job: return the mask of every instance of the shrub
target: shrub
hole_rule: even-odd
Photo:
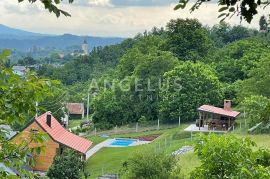
[[[264,179],[270,178],[270,162],[269,164],[270,152],[267,150],[263,150],[261,149],[257,151],[253,150],[256,144],[248,138],[240,139],[232,135],[221,135],[209,134],[208,136],[204,135],[201,135],[195,146],[195,150],[200,158],[202,164],[194,170],[191,174],[191,178],[205,179],[226,178],[259,178]]]
[[[58,155],[54,158],[54,162],[52,166],[49,169],[47,173],[47,176],[51,179],[58,179],[62,178],[69,179],[80,179],[81,177],[81,172],[83,168],[84,164],[85,163],[81,161],[80,156],[80,155],[73,151],[66,149],[63,153],[62,155]]]
[[[123,165],[124,175],[120,178],[135,179],[162,179],[177,178],[181,178],[180,173],[180,168],[175,157],[170,155],[167,155],[163,153],[154,153],[151,151],[143,151],[145,152],[136,153],[126,162]]]

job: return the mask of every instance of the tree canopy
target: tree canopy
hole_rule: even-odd
[[[167,121],[177,121],[180,115],[182,120],[194,120],[197,115],[197,108],[202,105],[205,104],[219,105],[223,98],[223,94],[220,83],[217,77],[214,69],[209,66],[202,63],[185,62],[177,66],[172,70],[164,74],[165,81],[164,86],[168,86],[166,90],[160,92],[160,96],[162,96],[163,101],[160,101],[159,110],[160,119]],[[169,87],[166,81],[166,79],[170,80]]]
[[[220,178],[259,178],[266,179],[270,177],[270,165],[269,161],[270,157],[270,151],[265,149],[254,150],[256,143],[252,141],[248,138],[239,139],[232,135],[221,135],[209,134],[200,136],[195,146],[195,150],[201,161],[201,166],[197,167],[191,174],[191,178],[209,179]]]
[[[240,15],[240,20],[244,19],[246,22],[250,23],[255,15],[258,14],[259,9],[260,7],[264,7],[264,8],[270,4],[270,2],[266,0],[256,0],[258,1],[250,0],[239,0],[241,1],[235,0],[227,0],[225,1],[223,0],[216,1],[220,7],[219,11],[220,15],[217,17],[221,18],[221,22],[222,21],[233,16],[234,15]],[[202,0],[196,0],[194,4],[192,5],[190,10],[191,12],[196,10],[199,9],[202,4],[209,2],[210,1]],[[177,10],[181,8],[182,9],[186,8],[186,5],[191,1],[189,0],[180,0],[178,5],[176,5],[174,9]]]

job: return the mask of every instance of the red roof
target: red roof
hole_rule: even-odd
[[[83,114],[84,112],[84,104],[82,103],[67,103],[66,105],[67,111],[68,109],[69,114]]]
[[[202,111],[211,113],[218,114],[230,117],[234,117],[234,118],[238,116],[240,113],[241,112],[233,111],[225,110],[222,108],[220,108],[208,105],[203,105],[197,109],[200,111]]]
[[[48,134],[51,138],[57,142],[62,144],[77,151],[85,154],[88,150],[92,144],[92,142],[82,137],[76,135],[68,131],[52,116],[51,117],[51,127],[48,126],[46,122],[46,118],[47,114],[51,114],[48,112],[40,116],[35,119],[35,120]]]

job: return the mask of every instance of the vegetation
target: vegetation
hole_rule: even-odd
[[[113,127],[141,121],[155,121],[159,119],[166,123],[177,122],[179,117],[187,121],[192,121],[197,117],[196,108],[205,103],[221,106],[224,98],[233,100],[234,105],[240,104],[244,99],[254,95],[263,96],[269,99],[270,93],[267,87],[269,80],[267,75],[269,68],[269,41],[264,35],[268,32],[260,32],[240,26],[231,26],[223,22],[210,28],[203,27],[197,19],[177,19],[169,21],[165,28],[154,28],[150,31],[138,35],[132,39],[128,39],[119,44],[101,48],[97,47],[87,56],[79,56],[69,60],[62,67],[57,68],[47,65],[42,66],[37,72],[39,76],[60,80],[64,86],[59,86],[59,92],[55,91],[57,97],[52,97],[48,101],[58,100],[56,107],[48,110],[55,111],[60,108],[63,101],[82,102],[86,105],[88,92],[90,92],[91,114],[96,127],[100,129],[108,129]],[[174,90],[180,86],[181,90]],[[65,94],[64,98],[58,99]]]
[[[144,151],[136,153],[134,155],[123,164],[124,175],[121,177],[124,178],[134,179],[141,178],[155,179],[158,178],[166,178],[170,179],[175,178],[180,178],[180,167],[181,166],[177,165],[177,161],[175,156],[167,155],[164,153],[153,153],[150,151]]]
[[[170,123],[176,121],[179,116],[186,121],[194,121],[197,116],[196,110],[198,106],[207,103],[219,106],[224,97],[234,99],[239,108],[246,111],[249,127],[262,122],[264,131],[270,132],[269,117],[270,106],[269,73],[270,66],[269,55],[270,36],[268,30],[267,17],[262,17],[259,22],[260,32],[240,26],[231,26],[225,23],[221,23],[211,28],[204,27],[197,19],[175,19],[167,23],[166,28],[155,28],[151,31],[139,34],[132,39],[128,39],[119,44],[105,47],[97,47],[87,56],[68,57],[67,63],[57,68],[50,65],[44,65],[36,71],[38,76],[61,81],[63,85],[57,86],[55,81],[50,86],[51,81],[38,79],[33,73],[28,73],[22,77],[17,76],[8,68],[10,64],[5,60],[10,53],[6,51],[0,54],[1,79],[0,84],[0,123],[14,127],[21,126],[37,113],[50,110],[60,118],[64,113],[63,109],[66,101],[86,102],[86,95],[91,94],[92,117],[95,127],[108,129],[118,125],[122,125],[130,123],[155,121],[159,119],[163,122]],[[248,138],[238,138],[232,135],[218,135],[211,134],[196,137],[195,151],[199,158],[192,158],[198,167],[185,169],[190,172],[190,178],[270,178],[270,154],[269,149],[257,148],[256,144]],[[179,178],[187,174],[182,175],[177,158],[171,156],[172,152],[184,145],[192,145],[189,135],[178,128],[158,132],[163,133],[158,139],[148,145],[117,149],[104,148],[87,161],[84,173],[86,177],[89,173],[95,176],[100,172],[95,172],[94,167],[98,167],[103,170],[104,165],[115,173],[122,169],[124,178]],[[28,148],[29,143],[25,142],[16,146],[8,139],[8,132],[0,129],[0,163],[4,163],[8,167],[16,168],[25,177],[34,177],[31,173],[24,170],[22,166],[31,163],[27,154],[42,152],[42,146],[32,149]],[[46,175],[51,178],[81,178],[83,171],[83,164],[78,155],[70,151],[65,151],[63,155],[56,156],[53,164]],[[217,2],[222,6],[219,10],[222,21],[226,18],[237,13],[249,23],[258,12],[258,7],[262,4],[269,5],[269,2],[246,0],[229,0]],[[40,0],[44,7],[58,17],[62,14],[66,16],[70,14],[58,8],[61,0]],[[21,65],[32,65],[38,63],[35,59],[28,57],[17,62]],[[33,133],[31,141],[42,143],[46,140],[45,136]],[[175,9],[186,8],[188,0],[181,0]],[[198,9],[205,1],[197,0],[190,10]],[[269,143],[269,135],[259,136],[252,137]],[[59,57],[58,53],[52,53],[50,59],[58,61]],[[8,173],[0,170],[0,178],[8,177]],[[104,140],[98,137],[93,137],[95,144]],[[139,133],[122,135],[126,137],[139,136]],[[27,0],[32,4],[37,0]],[[41,103],[38,110],[37,102]],[[74,0],[67,0],[70,4]]]
[[[80,179],[81,177],[81,173],[83,170],[84,163],[81,160],[80,155],[71,150],[64,150],[63,154],[55,156],[53,164],[49,169],[47,173],[47,176],[51,179],[57,179],[61,178],[72,179]]]
[[[27,120],[28,119],[33,117],[37,111],[36,102],[42,100],[44,95],[50,94],[49,87],[50,81],[37,78],[34,74],[28,73],[25,78],[21,78],[17,75],[12,72],[12,69],[5,67],[5,61],[7,57],[11,53],[8,51],[4,51],[0,53],[0,74],[1,78],[0,83],[0,96],[1,94],[0,103],[0,124],[8,125],[14,127],[19,125],[20,126],[24,125]],[[29,156],[28,158],[28,153],[34,152],[38,154],[41,152],[43,147],[42,144],[47,138],[44,134],[34,132],[30,134],[30,140],[24,140],[19,144],[15,144],[9,140],[10,136],[9,131],[1,129],[0,132],[0,144],[1,148],[0,153],[0,163],[4,164],[8,167],[13,168],[22,173],[23,177],[30,177],[34,174],[32,174],[20,166],[27,165],[31,162]],[[32,142],[40,143],[42,145],[30,149],[28,145]],[[2,170],[0,172],[0,178],[5,178],[8,174],[6,171]]]
[[[265,179],[270,177],[270,165],[269,161],[270,157],[270,150],[260,149],[254,152],[253,147],[257,145],[248,138],[244,138],[241,140],[231,135],[226,135],[218,136],[214,134],[211,134],[207,136],[201,136],[195,146],[195,149],[202,163],[201,166],[197,167],[191,174],[191,178],[203,178],[207,179],[212,178],[265,178]]]
[[[206,56],[208,51],[212,48],[212,43],[207,34],[207,31],[197,19],[175,19],[177,20],[172,20],[167,24],[167,28],[168,42],[167,41],[169,51],[173,52],[180,60],[191,60],[196,61],[202,59]]]
[[[261,115],[264,111],[268,105],[270,101],[269,99],[263,96],[251,96],[246,98],[241,102],[241,106],[245,112],[245,117],[247,118],[249,126],[250,127],[254,126],[259,123],[262,122],[261,119]]]
[[[174,81],[170,83],[169,87],[165,90],[161,92],[161,96],[163,97],[163,101],[160,102],[160,119],[167,121],[172,120],[178,121],[179,116],[186,121],[194,121],[197,115],[197,107],[203,104],[208,104],[219,105],[223,98],[223,94],[221,89],[221,85],[218,79],[214,70],[209,66],[202,63],[197,63],[187,62],[177,66],[172,70],[164,74],[164,79],[174,79]],[[178,83],[180,88],[176,87],[173,83]]]
[[[191,138],[191,134],[189,132],[185,132],[182,130],[188,126],[186,123],[179,128],[176,128],[163,130],[156,130],[144,132],[121,134],[117,135],[113,135],[110,137],[117,137],[134,138],[140,136],[155,134],[161,134],[161,136],[154,140],[151,144],[139,146],[132,147],[118,148],[104,148],[99,151],[87,161],[85,170],[91,174],[90,178],[95,178],[104,173],[123,173],[123,164],[131,158],[138,153],[147,153],[147,151],[152,151],[148,153],[164,152],[168,155],[177,150],[183,146],[197,144],[195,135],[192,142]],[[201,165],[201,161],[197,155],[192,151],[190,152],[179,156],[177,164],[182,169],[177,173],[185,178],[189,178],[191,172]],[[249,137],[258,144],[258,147],[252,148],[257,150],[262,147],[270,149],[269,135],[247,135],[247,131],[241,132],[239,128],[235,128],[237,129],[233,132],[238,137],[237,139],[240,144],[243,138]],[[101,142],[102,140],[99,141],[99,137],[90,137],[91,141],[93,139],[98,142]],[[165,138],[166,140],[166,147],[165,144]],[[227,136],[227,134],[224,135]]]
[[[227,18],[231,17],[236,14],[239,15],[241,20],[244,19],[249,23],[250,23],[255,15],[258,14],[259,8],[261,6],[266,7],[270,4],[269,3],[268,1],[263,1],[243,0],[239,1],[235,0],[229,0],[225,1],[219,1],[217,2],[219,6],[221,6],[218,12],[220,12],[219,19],[220,17],[222,22],[223,21]],[[178,5],[175,6],[175,10],[182,9],[184,9],[189,1],[190,0],[180,0]],[[207,1],[201,0],[197,0],[194,5],[191,6],[191,11],[194,11],[200,8],[201,5]]]

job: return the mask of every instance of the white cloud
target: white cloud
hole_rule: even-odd
[[[130,37],[135,35],[139,32],[143,32],[146,28],[150,30],[153,26],[161,27],[159,26],[165,26],[168,21],[173,18],[197,18],[205,25],[211,26],[219,22],[218,15],[218,8],[217,4],[211,3],[203,5],[200,9],[190,14],[189,9],[174,11],[173,9],[174,5],[158,6],[146,6],[142,7],[134,6],[133,7],[127,6],[123,7],[111,6],[110,1],[108,0],[91,0],[92,6],[82,6],[66,4],[61,5],[61,9],[68,11],[73,17],[66,17],[62,16],[59,18],[43,9],[41,5],[33,6],[27,3],[20,4],[20,5],[9,0],[0,0],[0,23],[10,26],[36,32],[59,34],[68,33],[84,35],[101,36],[119,36]],[[258,27],[258,20],[261,14],[258,14],[251,24],[243,23],[243,25],[250,27]],[[232,24],[240,24],[240,17],[235,16],[227,21]],[[7,4],[13,6],[13,9],[6,8]],[[265,14],[269,14],[269,8],[264,10]]]
[[[94,6],[108,7],[112,7],[111,1],[109,0],[89,0],[88,4],[89,2],[89,5]]]

